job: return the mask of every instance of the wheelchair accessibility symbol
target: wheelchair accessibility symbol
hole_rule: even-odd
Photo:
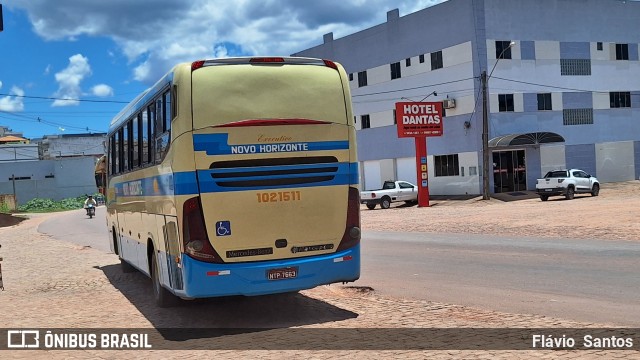
[[[231,228],[230,221],[220,221],[216,222],[216,235],[219,236],[230,236],[231,234]]]

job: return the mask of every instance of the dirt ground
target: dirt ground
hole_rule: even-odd
[[[531,192],[506,198],[514,201],[503,201],[496,198],[485,200],[480,197],[460,200],[448,199],[430,200],[430,207],[407,206],[402,203],[394,203],[390,209],[383,210],[378,207],[372,211],[362,206],[361,223],[363,231],[399,231],[492,234],[504,236],[525,236],[559,238],[625,240],[640,241],[640,180],[626,182],[602,184],[599,196],[593,197],[588,194],[579,194],[572,200],[566,200],[562,197],[551,197],[547,202],[543,202]]]

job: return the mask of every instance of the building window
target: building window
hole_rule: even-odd
[[[561,59],[560,61],[561,69],[561,75],[575,76],[576,75],[591,75],[591,59]]]
[[[435,165],[435,177],[454,176],[459,176],[459,168],[458,154],[454,154],[450,155],[444,155],[434,156]]]
[[[628,44],[616,44],[616,60],[629,60],[628,48]]]
[[[598,51],[602,51],[603,49],[603,43],[601,42],[597,42],[597,49]]]
[[[443,64],[442,51],[436,51],[438,52],[431,53],[431,69],[434,70],[438,69],[443,68]]]
[[[409,58],[408,57],[405,61],[405,63],[406,67],[410,67],[411,65],[411,59]]]
[[[610,108],[629,108],[631,107],[631,103],[630,92],[610,92]]]
[[[362,124],[361,128],[363,129],[370,128],[370,115],[366,114],[368,115],[361,115],[361,122]]]
[[[424,63],[425,59],[424,54],[420,55],[419,56],[419,61],[420,63]]]
[[[496,59],[512,59],[511,49],[510,47],[511,41],[497,41],[495,42],[496,54]]]
[[[513,112],[514,110],[514,99],[513,94],[500,94],[498,95],[499,107],[499,111],[502,112]]]
[[[552,110],[551,93],[539,93],[541,94],[537,94],[538,110],[541,111],[548,110]]]
[[[593,124],[593,109],[589,108],[582,109],[563,109],[563,125],[578,125]]]
[[[395,62],[397,63],[390,64],[391,74],[391,80],[401,78],[401,69],[400,64],[399,62]]]
[[[361,71],[363,72],[358,72],[358,86],[361,87],[367,86],[367,72],[365,71]]]
[[[353,73],[350,73],[349,76],[349,81],[353,81],[354,77],[353,78]]]

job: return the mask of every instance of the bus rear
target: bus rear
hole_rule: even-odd
[[[185,200],[183,208],[183,267],[185,275],[185,298],[230,295],[257,295],[301,290],[324,284],[355,281],[360,273],[360,226],[358,176],[353,120],[348,83],[342,66],[329,61],[297,58],[239,58],[196,62],[191,65],[191,87],[193,158],[198,195]]]

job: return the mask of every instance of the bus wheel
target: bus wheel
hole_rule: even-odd
[[[174,306],[177,304],[177,298],[166,289],[160,284],[158,263],[157,256],[154,251],[151,257],[151,277],[153,288],[153,293],[155,302],[158,307],[164,308]]]

